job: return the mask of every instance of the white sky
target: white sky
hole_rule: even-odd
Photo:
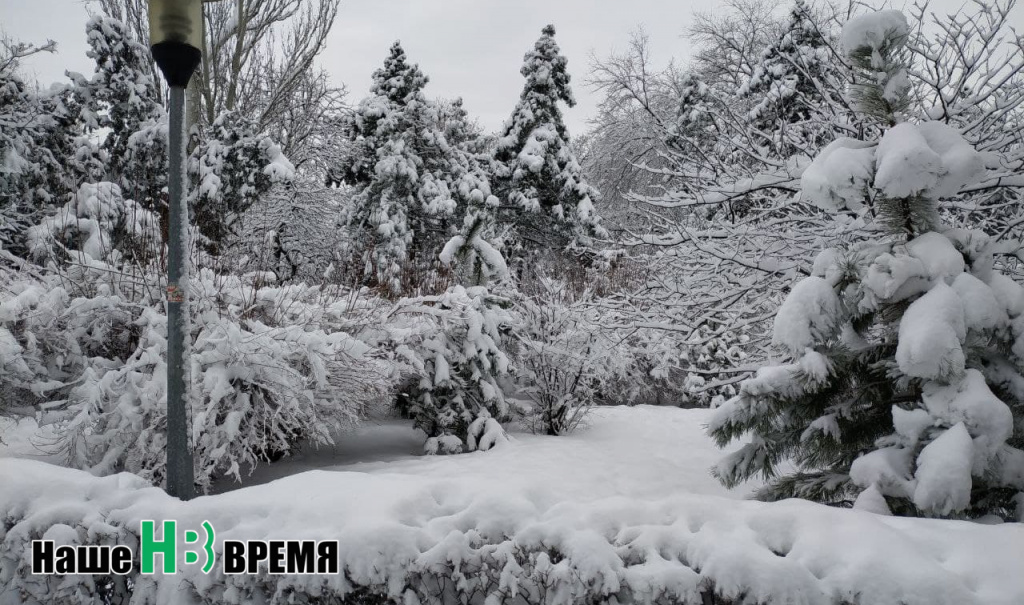
[[[336,81],[346,83],[355,102],[368,92],[371,72],[381,65],[393,40],[401,40],[411,61],[418,63],[431,80],[426,92],[435,97],[463,97],[467,110],[488,129],[498,129],[517,102],[523,81],[519,71],[524,57],[548,22],[556,25],[558,42],[568,59],[578,106],[565,113],[571,133],[582,133],[598,99],[584,85],[592,52],[604,57],[614,48],[624,48],[632,31],[642,25],[650,35],[657,61],[686,56],[686,41],[681,35],[690,24],[693,3],[659,0],[363,0],[342,0],[341,10],[320,62]],[[0,28],[9,36],[26,42],[44,42],[48,37],[58,42],[58,55],[38,55],[25,65],[44,84],[62,79],[65,69],[90,74],[93,66],[85,54],[84,27],[87,14],[83,0],[0,0]]]
[[[712,9],[721,0],[512,0],[342,0],[340,13],[320,62],[336,81],[348,85],[353,103],[368,92],[371,72],[381,65],[393,40],[400,39],[411,61],[418,63],[431,80],[426,92],[435,97],[463,96],[467,110],[489,130],[498,129],[518,99],[523,80],[519,73],[524,53],[530,49],[546,23],[556,25],[558,42],[568,59],[578,106],[565,114],[572,135],[583,132],[596,107],[597,97],[584,85],[592,53],[602,57],[627,45],[631,32],[642,26],[650,36],[654,62],[665,65],[671,57],[685,62],[689,44],[683,35],[692,21],[693,11]],[[9,36],[25,42],[41,42],[50,37],[58,42],[58,54],[37,56],[26,67],[44,84],[62,79],[65,69],[90,74],[93,66],[85,54],[84,27],[87,16],[84,0],[0,0],[0,28]],[[933,0],[932,5],[947,12],[963,5],[963,0]],[[1018,7],[1016,21],[1024,26],[1024,8]],[[789,3],[783,0],[779,10],[785,10]]]
[[[343,0],[342,12],[325,52],[324,66],[347,84],[356,98],[368,90],[371,72],[382,62],[392,41],[400,39],[411,61],[417,62],[432,81],[427,90],[438,96],[463,96],[467,110],[491,130],[500,127],[518,100],[523,81],[519,72],[524,54],[531,49],[546,23],[556,25],[556,39],[568,61],[578,106],[565,114],[572,133],[580,133],[597,101],[584,84],[589,68],[591,52],[604,57],[614,47],[624,48],[632,31],[642,25],[649,33],[661,60],[686,54],[686,40],[681,37],[692,17],[691,3],[648,0]]]

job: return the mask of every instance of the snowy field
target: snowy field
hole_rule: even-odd
[[[188,524],[209,520],[223,538],[340,539],[345,576],[276,578],[271,582],[307,590],[322,584],[343,592],[353,589],[346,581],[399,595],[416,572],[451,570],[469,587],[487,574],[473,572],[489,565],[515,577],[524,592],[540,574],[548,582],[555,578],[578,598],[582,594],[648,602],[673,596],[698,602],[701,590],[711,584],[722,597],[762,603],[981,604],[1017,605],[1024,602],[1024,526],[883,517],[865,512],[834,509],[798,500],[769,504],[741,500],[746,493],[725,491],[706,470],[722,455],[702,432],[710,411],[643,407],[598,409],[588,427],[567,438],[514,434],[511,441],[491,451],[457,456],[414,456],[424,437],[394,420],[339,437],[337,448],[315,450],[257,471],[251,480],[265,482],[183,504],[129,474],[101,478],[35,461],[29,423],[2,426],[8,438],[0,465],[0,509],[19,512],[22,521],[6,532],[0,556],[28,556],[27,542],[34,528],[46,528],[46,538],[76,540],[75,523],[95,523],[98,515],[110,526],[133,528],[144,518],[176,519]],[[232,590],[233,577],[192,577],[201,598],[233,603],[247,602],[243,589]],[[529,568],[510,554],[518,550],[558,552],[563,558]],[[153,594],[174,594],[157,580]]]

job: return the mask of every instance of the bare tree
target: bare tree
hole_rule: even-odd
[[[328,85],[326,77],[315,69],[315,59],[321,53],[337,14],[340,0],[226,0],[204,3],[205,24],[204,55],[199,77],[193,79],[189,100],[195,111],[192,121],[210,124],[222,111],[240,111],[255,119],[258,125],[272,130],[284,122],[295,122],[295,106],[308,107],[311,100],[322,101],[330,109],[341,97],[341,89]],[[148,0],[86,0],[104,13],[123,22],[137,39],[148,44]]]
[[[626,223],[619,242],[633,251],[648,269],[642,286],[605,302],[621,312],[622,327],[653,328],[676,334],[682,345],[698,346],[745,329],[752,340],[743,347],[755,358],[767,343],[768,324],[791,279],[810,270],[811,263],[821,248],[866,238],[863,220],[869,220],[874,204],[868,199],[867,217],[824,213],[800,198],[800,177],[809,160],[834,138],[848,135],[865,141],[872,127],[851,117],[847,87],[852,76],[811,78],[813,86],[793,94],[813,96],[797,100],[809,116],[797,124],[774,125],[771,132],[759,130],[748,117],[752,101],[738,92],[750,80],[773,22],[768,8],[742,0],[743,14],[718,13],[701,18],[694,30],[695,58],[685,69],[652,69],[643,36],[637,36],[627,53],[595,63],[590,83],[605,94],[586,156],[593,180],[621,192],[620,199],[642,218]],[[1010,242],[1017,240],[1024,224],[1020,201],[1024,163],[1024,41],[1008,24],[1018,0],[974,1],[974,9],[936,18],[921,4],[908,16],[919,24],[909,43],[913,57],[909,74],[917,101],[903,120],[939,119],[951,123],[990,158],[989,178],[941,204],[951,223],[979,227]],[[860,8],[855,4],[816,6],[811,20],[833,47],[839,25]],[[826,136],[792,138],[777,146],[781,130],[809,129]],[[1000,252],[1011,264],[1024,257],[1024,252],[1008,248]],[[719,372],[712,385],[736,379]],[[831,50],[837,66],[846,64],[837,49]]]
[[[598,107],[598,114],[591,120],[584,153],[579,156],[591,181],[602,193],[600,208],[602,216],[613,230],[636,221],[635,213],[630,212],[632,204],[627,198],[630,193],[651,195],[672,180],[671,175],[657,173],[657,169],[665,168],[668,151],[663,134],[674,121],[678,106],[679,92],[676,85],[681,76],[672,64],[663,70],[654,70],[649,63],[648,35],[641,30],[633,33],[627,53],[601,60],[591,56],[591,73],[586,84],[606,94]]]
[[[207,30],[203,65],[202,94],[206,121],[212,121],[219,111],[242,111],[251,116],[256,116],[261,124],[267,124],[285,111],[287,103],[302,85],[304,77],[313,67],[314,60],[321,52],[337,14],[340,0],[234,0],[230,2],[209,3],[205,6]]]
[[[701,75],[712,84],[727,83],[739,87],[752,73],[764,48],[777,39],[782,30],[782,23],[775,13],[778,3],[761,0],[728,0],[713,10],[696,12],[694,22],[687,34],[695,48],[694,65],[700,67]]]
[[[56,52],[56,42],[52,40],[48,40],[43,44],[35,44],[16,41],[5,36],[0,36],[0,73],[16,73],[20,66],[22,60],[33,55],[43,52],[51,53]]]
[[[915,4],[912,14],[918,26],[908,46],[915,59],[910,76],[914,79],[917,104],[924,109],[927,118],[939,120],[955,125],[968,140],[980,150],[996,154],[1002,165],[980,189],[1017,188],[1024,185],[1021,173],[1024,168],[1024,37],[1012,28],[1012,15],[1020,9],[1017,0],[970,0],[976,9],[940,17],[931,12],[927,2]]]
[[[287,102],[281,105],[274,118],[266,127],[273,137],[281,144],[283,152],[292,162],[295,167],[318,177],[325,177],[338,148],[345,145],[342,126],[343,117],[352,111],[346,102],[347,89],[330,84],[327,72],[311,69],[305,73],[291,92]]]

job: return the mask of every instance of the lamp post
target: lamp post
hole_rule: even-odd
[[[192,454],[188,437],[188,351],[190,340],[188,297],[189,275],[188,256],[189,252],[188,211],[184,189],[186,181],[185,169],[184,118],[185,90],[202,57],[203,37],[202,18],[202,0],[149,0],[149,19],[152,53],[170,88],[169,119],[168,240],[167,287],[167,434],[166,484],[168,493],[183,500],[191,499],[195,495]]]

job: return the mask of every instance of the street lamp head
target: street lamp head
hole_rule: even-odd
[[[202,0],[150,0],[149,5],[150,37],[153,45],[165,42],[183,43],[200,50],[202,46]]]
[[[203,44],[202,9],[203,0],[149,0],[149,15],[150,35],[153,57],[171,87],[186,87],[192,74],[201,61]]]

